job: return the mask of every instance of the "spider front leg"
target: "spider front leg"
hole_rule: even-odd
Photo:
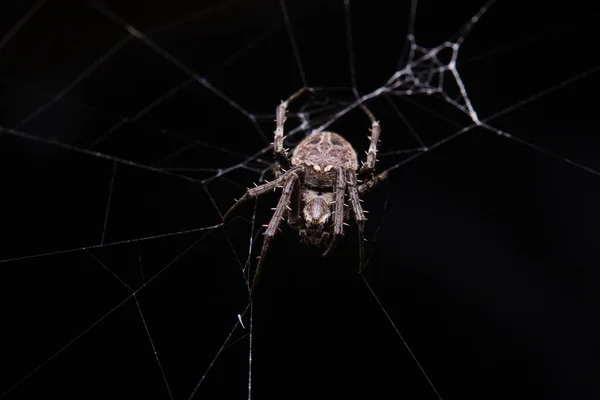
[[[288,157],[286,150],[283,146],[283,142],[284,138],[283,134],[284,130],[284,124],[286,120],[287,105],[306,90],[308,88],[303,87],[278,106],[276,110],[276,128],[274,134],[273,150],[278,166],[276,166],[276,175],[279,175],[281,167],[285,170],[289,169],[291,167],[291,163]]]
[[[359,177],[372,177],[376,162],[377,152],[379,139],[381,128],[378,122],[368,108],[361,103],[361,107],[367,115],[371,121],[371,127],[370,132],[371,132],[369,149],[367,153],[367,158],[365,162],[363,162],[361,167],[358,172]]]
[[[265,183],[256,187],[247,189],[246,193],[230,207],[228,211],[223,216],[222,220],[224,223],[234,210],[241,204],[245,202],[250,199],[252,199],[269,192],[273,191],[283,184],[292,174],[300,173],[303,169],[303,168],[299,166],[289,170],[287,172],[270,182]]]
[[[353,211],[358,227],[359,253],[359,273],[362,273],[365,266],[364,259],[364,244],[363,239],[366,220],[360,201],[355,172],[347,170],[346,177],[348,188],[348,192],[350,201]]]
[[[334,232],[332,240],[329,245],[327,249],[323,254],[323,256],[326,256],[334,246],[335,242],[339,237],[343,236],[343,228],[345,212],[344,207],[344,199],[346,188],[346,180],[343,168],[339,167],[337,170],[338,174],[335,188],[336,194],[334,217]]]
[[[290,226],[295,229],[299,229],[301,222],[301,203],[302,193],[300,181],[299,179],[295,181],[294,187],[295,186],[290,198],[289,205],[285,208],[287,208],[287,221]]]
[[[367,193],[369,191],[387,178],[388,174],[388,171],[384,171],[369,179],[365,180],[362,184],[358,186],[358,191],[360,195]]]
[[[269,244],[277,232],[277,230],[283,218],[284,213],[294,190],[295,183],[300,177],[294,172],[287,176],[283,191],[273,215],[264,233],[264,238],[258,262],[250,289],[250,298],[253,299],[256,286],[258,282],[262,269],[262,265],[268,250]]]

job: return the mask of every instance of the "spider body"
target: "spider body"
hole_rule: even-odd
[[[275,179],[250,189],[224,214],[223,221],[240,204],[247,200],[281,188],[282,194],[272,217],[265,230],[263,243],[250,291],[251,299],[261,271],[261,267],[271,241],[277,232],[281,221],[287,219],[287,223],[294,229],[298,230],[300,237],[310,245],[327,245],[326,255],[332,248],[337,239],[343,236],[344,225],[350,218],[350,209],[358,226],[360,266],[359,273],[364,267],[363,235],[366,219],[361,204],[360,195],[368,191],[387,177],[386,171],[375,176],[374,171],[380,130],[380,126],[366,106],[360,105],[371,121],[370,144],[366,159],[359,168],[356,152],[350,143],[337,133],[326,131],[316,132],[301,141],[294,150],[290,159],[283,145],[284,138],[283,133],[288,103],[304,92],[307,88],[303,88],[279,105],[276,110],[276,127],[274,135],[273,150],[276,161],[274,167]],[[363,180],[359,185],[358,176]]]
[[[302,221],[298,227],[301,238],[306,242],[316,246],[326,244],[330,236],[331,226],[331,215],[334,211],[336,182],[339,168],[346,170],[356,171],[358,166],[357,155],[350,143],[338,134],[333,132],[324,131],[313,134],[301,141],[295,149],[291,159],[291,167],[301,167],[304,174],[302,198],[301,202],[303,207],[302,216]],[[347,219],[346,212],[343,219]]]

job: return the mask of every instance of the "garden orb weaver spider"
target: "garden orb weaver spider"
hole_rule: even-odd
[[[338,238],[343,237],[345,221],[350,219],[350,214],[345,200],[347,196],[355,220],[358,226],[359,246],[359,274],[364,270],[364,250],[363,237],[366,220],[360,197],[387,177],[387,173],[374,174],[379,136],[382,129],[371,112],[362,104],[360,105],[371,121],[371,129],[370,144],[366,159],[359,168],[356,152],[350,143],[337,133],[327,131],[315,132],[304,139],[294,148],[291,160],[283,146],[284,126],[288,104],[308,89],[304,87],[282,102],[276,109],[276,128],[274,134],[273,150],[276,162],[274,166],[275,180],[250,188],[223,216],[223,222],[239,204],[282,187],[282,194],[264,234],[264,239],[250,290],[250,298],[252,298],[261,272],[261,268],[271,242],[275,235],[282,220],[286,218],[289,226],[299,231],[300,238],[310,244],[317,246],[325,245],[327,248],[323,255],[328,254]]]

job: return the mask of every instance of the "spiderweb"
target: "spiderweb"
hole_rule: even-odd
[[[597,390],[594,337],[598,334],[586,314],[594,309],[599,255],[595,247],[600,185],[594,101],[599,67],[592,50],[598,46],[589,8],[487,1],[474,6],[424,1],[391,6],[361,1],[294,2],[168,2],[157,6],[139,2],[63,2],[42,0],[3,6],[0,57],[3,114],[0,126],[3,214],[0,255],[3,315],[1,399],[55,396],[62,398],[300,398],[313,397],[504,398],[518,392],[530,398],[581,398]],[[365,197],[369,262],[364,276],[357,275],[358,257],[353,225],[331,257],[299,244],[297,234],[285,226],[271,246],[256,302],[247,303],[248,278],[277,194],[268,195],[237,210],[235,218],[223,225],[220,217],[247,187],[270,178],[272,132],[275,106],[304,85],[310,91],[291,104],[286,125],[286,146],[292,147],[310,133],[329,128],[344,135],[362,155],[367,148],[369,121],[357,106],[366,103],[383,127],[377,171],[389,171],[389,181]]]

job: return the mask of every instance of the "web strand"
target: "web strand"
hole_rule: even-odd
[[[128,285],[113,271],[92,253],[88,250],[86,248],[86,253],[97,263],[105,270],[109,273],[116,279],[118,280],[120,284],[124,286],[129,292],[134,293],[134,290]]]
[[[408,61],[414,59],[414,53],[415,47],[413,46],[415,34],[416,17],[417,15],[418,0],[411,0],[410,5],[410,10],[408,14],[408,25],[405,42],[404,46],[402,46],[401,54],[397,66],[398,70],[402,69]]]
[[[129,239],[125,240],[101,244],[68,249],[25,256],[16,257],[0,260],[0,263],[7,263],[48,257],[66,254],[76,252],[122,245],[137,243],[164,238],[189,234],[213,230],[219,228],[223,224],[219,224],[210,226],[197,228],[183,231],[173,232],[133,239]]]
[[[351,17],[350,0],[344,0],[344,14],[345,18],[346,34],[347,48],[349,60],[350,78],[351,76],[352,89],[356,98],[359,99],[360,97],[357,87],[356,73],[355,66],[355,58],[351,22]]]
[[[396,105],[390,98],[391,97],[387,94],[382,95],[395,113],[407,128],[412,136],[417,140],[421,147],[421,148],[426,149],[427,147],[421,137],[416,132],[403,113],[402,114]]]
[[[30,140],[36,141],[67,150],[90,156],[124,165],[158,173],[163,175],[177,178],[196,183],[201,183],[201,181],[187,176],[173,173],[160,168],[154,167],[119,157],[114,156],[100,152],[82,148],[55,140],[56,139],[49,139],[34,135],[21,131],[0,126],[0,133],[4,133]]]
[[[110,183],[106,208],[103,228],[101,240],[101,245],[105,244],[104,243],[110,210],[110,206],[113,192],[115,177],[117,169],[117,163],[113,161],[113,166],[112,170]]]
[[[140,40],[150,48],[160,55],[175,66],[183,71],[191,78],[213,93],[250,120],[253,121],[255,120],[254,116],[211,84],[208,80],[198,74],[176,58],[171,54],[159,46],[147,36],[129,24],[111,11],[105,5],[92,0],[91,4],[114,22],[120,25],[132,36]],[[265,143],[268,143],[267,138],[258,125],[254,124]]]
[[[16,130],[20,129],[35,118],[50,108],[55,104],[61,100],[82,81],[89,76],[101,66],[105,62],[114,55],[131,41],[133,37],[126,37],[111,48],[101,57],[92,63],[88,68],[72,81],[62,90],[52,98],[52,100],[44,104],[26,117],[19,123],[16,126]]]
[[[166,271],[170,267],[191,250],[211,232],[209,231],[199,239],[193,243],[182,252],[174,258],[158,272],[144,283],[140,288],[130,294],[91,325],[76,336],[48,358],[24,376],[6,391],[0,395],[0,400],[16,389],[22,384],[62,353],[99,324],[133,298],[142,290]],[[107,267],[106,269],[119,280],[121,278],[116,277]],[[121,283],[128,287],[124,282]]]
[[[523,145],[524,145],[536,151],[553,158],[557,159],[574,167],[582,170],[596,176],[600,176],[600,171],[596,170],[565,157],[557,154],[527,141],[523,139],[516,137],[510,134],[499,129],[493,127],[483,123],[482,127],[502,137],[504,137]]]
[[[287,9],[286,0],[279,0],[280,8],[282,13],[289,39],[294,55],[295,61],[296,59],[297,68],[301,78],[302,84],[304,87],[308,86],[308,82],[306,77],[299,50],[297,45],[290,18]]]
[[[253,302],[250,302],[250,314],[249,335],[249,339],[248,362],[248,400],[251,400],[252,396],[252,366],[253,344],[253,311],[254,307]]]
[[[51,356],[28,373],[2,394],[0,394],[0,400],[11,393],[35,374],[76,342],[117,310],[131,298],[135,295],[133,293],[115,306],[109,311],[90,326],[72,339]]]
[[[362,274],[361,273],[361,277],[364,283],[383,312],[386,318],[396,333],[403,343],[405,347],[423,375],[439,400],[443,399],[427,374],[415,355],[406,341],[384,307],[375,293]]]
[[[13,37],[20,31],[22,27],[26,25],[31,19],[47,2],[47,0],[39,0],[35,2],[35,3],[22,18],[18,20],[16,24],[13,25],[0,41],[0,52]]]
[[[153,340],[150,333],[146,320],[144,316],[136,295],[133,296],[133,297],[147,336],[153,353],[160,371],[166,389],[170,399],[175,400],[172,392],[165,372],[159,357]]]
[[[236,341],[229,343],[233,334],[241,323],[237,321],[227,336],[225,340],[217,352],[204,373],[190,394],[187,400],[192,400],[196,395],[200,387],[206,378],[208,374],[213,367],[217,360],[221,354],[229,345],[233,345]],[[242,318],[251,306],[250,302],[246,307],[246,308],[241,315]],[[237,340],[242,340],[241,338]]]

